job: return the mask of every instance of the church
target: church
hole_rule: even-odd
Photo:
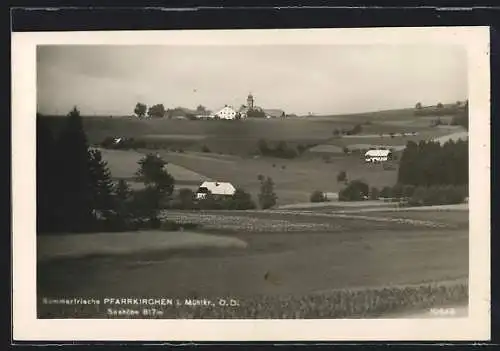
[[[280,109],[265,109],[255,105],[254,96],[250,93],[247,98],[247,102],[246,105],[241,105],[239,109],[236,109],[231,106],[226,106],[218,111],[213,115],[215,118],[224,119],[263,118],[284,118],[286,115],[284,111]]]
[[[286,116],[284,111],[280,109],[265,109],[259,106],[256,106],[255,103],[254,96],[250,93],[247,98],[247,104],[240,107],[239,112],[241,116],[245,116],[245,118],[283,118]]]

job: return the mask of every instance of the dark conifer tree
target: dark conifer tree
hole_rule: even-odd
[[[132,192],[128,184],[124,179],[120,179],[117,184],[114,188],[114,194],[113,198],[115,202],[114,207],[117,221],[116,225],[125,228],[129,221],[133,219],[132,211],[131,206]]]
[[[407,184],[416,185],[417,183],[413,173],[415,171],[416,161],[418,151],[418,147],[416,143],[412,141],[408,141],[407,145],[402,154],[400,161],[400,165],[398,175],[398,183],[403,184]]]
[[[464,185],[468,184],[468,142],[465,140],[454,141],[450,140],[442,145],[438,142],[430,141],[420,141],[418,145],[410,141],[403,153],[400,163],[398,175],[398,182],[405,185],[424,186],[428,187],[432,186],[449,185]]]
[[[61,195],[59,199],[56,214],[57,220],[62,226],[64,231],[82,231],[90,229],[94,219],[92,206],[93,202],[93,198],[90,169],[90,156],[88,148],[87,139],[83,129],[82,121],[79,110],[75,107],[67,116],[64,126],[56,143],[56,157],[57,167],[53,173],[57,181],[57,185],[60,189]]]
[[[54,154],[55,148],[53,135],[43,119],[43,116],[37,114],[36,125],[36,136],[37,140],[36,159],[36,167],[37,217],[37,233],[49,233],[55,231],[57,223],[54,213],[58,197],[57,193],[59,188],[55,186],[54,177],[55,165]]]
[[[104,219],[110,219],[114,212],[113,189],[113,183],[111,179],[111,174],[106,163],[102,158],[101,150],[95,149],[89,151],[90,161],[90,170],[91,192],[93,196],[93,201],[92,208],[98,212]]]

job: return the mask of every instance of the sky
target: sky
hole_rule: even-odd
[[[162,103],[166,108],[183,107],[194,108],[200,104],[214,111],[227,105],[239,106],[246,103],[248,93],[253,93],[256,105],[265,108],[283,109],[286,113],[302,115],[312,113],[317,115],[354,113],[412,107],[418,102],[429,105],[467,99],[467,59],[465,50],[458,46],[428,45],[366,46],[325,45],[261,46],[166,46],[56,45],[37,47],[37,112],[48,114],[65,114],[76,105],[83,115],[132,115],[137,101],[150,105]]]

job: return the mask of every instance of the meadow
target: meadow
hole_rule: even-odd
[[[290,118],[285,120],[280,119],[225,121],[161,119],[140,120],[133,117],[83,117],[84,127],[90,144],[97,145],[107,137],[132,137],[138,140],[145,140],[151,143],[158,143],[158,147],[170,149],[182,149],[188,151],[201,151],[206,146],[211,152],[244,156],[257,152],[257,144],[260,139],[265,139],[271,142],[285,141],[291,146],[328,144],[346,146],[353,144],[405,145],[407,140],[429,139],[452,133],[458,129],[454,126],[431,127],[432,118],[410,116],[406,113],[399,115],[387,112],[390,117],[383,118],[387,114],[381,113],[375,114],[346,116]],[[362,135],[343,138],[333,138],[334,130],[351,129],[357,124],[362,124]],[[59,129],[64,119],[57,117],[45,117],[55,132]],[[417,132],[419,136],[401,138],[398,134]],[[395,133],[395,138],[389,137],[388,133]],[[369,138],[362,136],[367,134],[374,136]],[[440,117],[446,123],[446,117]],[[378,135],[387,134],[382,138]]]
[[[173,164],[179,165],[213,179],[232,182],[235,186],[241,187],[256,197],[260,190],[259,174],[271,177],[275,184],[275,191],[278,197],[278,205],[300,202],[308,202],[311,193],[316,190],[327,192],[337,192],[345,185],[336,181],[337,174],[342,170],[346,170],[349,179],[362,179],[366,181],[372,186],[380,187],[393,185],[397,178],[397,170],[384,170],[383,165],[367,165],[362,158],[356,156],[333,158],[326,162],[320,157],[309,157],[305,156],[295,159],[281,159],[262,157],[257,158],[223,157],[216,155],[209,156],[202,154],[176,153],[161,151],[162,157]]]
[[[467,211],[390,211],[391,204],[370,207],[370,212],[354,213],[360,209],[346,206],[352,213],[340,213],[341,208],[314,209],[305,207],[259,211],[217,211],[211,212],[167,211],[162,214],[169,220],[202,224],[197,233],[185,232],[186,238],[174,244],[172,233],[159,231],[149,236],[142,232],[131,233],[115,250],[108,237],[94,240],[87,236],[87,245],[75,245],[76,255],[55,261],[48,259],[38,264],[38,296],[124,296],[209,297],[234,296],[242,302],[241,310],[170,310],[165,316],[176,318],[238,317],[247,318],[291,318],[375,316],[399,310],[437,306],[447,303],[462,303],[468,299],[468,230]],[[416,117],[407,109],[349,116],[295,118],[286,120],[202,121],[157,119],[142,120],[126,117],[90,117],[82,119],[90,144],[95,146],[107,137],[131,137],[157,143],[160,147],[155,150],[103,150],[103,158],[107,161],[113,178],[133,181],[138,159],[148,152],[158,153],[168,162],[167,169],[176,179],[176,188],[188,187],[195,188],[204,180],[228,181],[247,191],[256,199],[260,187],[258,175],[273,177],[279,205],[307,203],[313,190],[336,193],[346,185],[336,180],[338,172],[346,170],[348,180],[360,179],[377,188],[395,185],[397,178],[397,161],[393,170],[386,170],[381,164],[366,164],[361,155],[339,153],[343,146],[381,144],[381,139],[396,147],[409,140],[433,139],[461,132],[456,128],[430,127],[427,117]],[[312,149],[293,159],[258,156],[256,152],[259,139],[274,143],[285,140],[289,145],[330,146],[335,152],[316,152]],[[340,139],[333,136],[334,129],[350,129],[358,123],[363,124],[363,133]],[[38,316],[51,317],[57,307],[39,305]],[[106,317],[104,310],[88,308],[81,315]],[[413,136],[380,138],[380,134],[416,132]],[[56,256],[57,245],[46,245],[46,257]],[[59,128],[61,119],[52,116],[50,123],[55,132]],[[194,242],[209,243],[198,249],[189,246]],[[88,257],[99,248],[101,256]],[[62,313],[74,313],[73,306]]]
[[[194,189],[205,180],[227,181],[250,192],[255,198],[259,191],[258,175],[273,177],[279,205],[307,202],[311,193],[316,190],[334,193],[339,191],[345,184],[336,182],[337,173],[344,170],[348,172],[348,179],[361,179],[376,187],[392,186],[397,178],[397,163],[393,170],[384,170],[382,165],[366,165],[361,155],[344,156],[343,147],[356,148],[385,145],[401,150],[408,140],[433,139],[456,133],[456,127],[450,126],[430,127],[429,117],[416,117],[406,112],[401,114],[393,111],[362,115],[344,116],[260,120],[254,119],[236,121],[178,120],[160,119],[140,120],[130,117],[83,117],[85,131],[91,144],[96,145],[107,137],[130,137],[158,144],[158,150],[132,150],[126,151],[104,150],[104,157],[108,163],[113,177],[128,179],[135,189],[142,185],[133,181],[133,174],[137,169],[137,160],[146,152],[157,152],[170,164],[166,167],[176,180],[177,188],[186,187]],[[311,147],[297,158],[287,159],[258,156],[258,145],[259,139],[266,139],[271,145],[284,140],[290,147],[305,146]],[[363,123],[362,134],[337,138],[332,134],[335,129],[351,129],[358,123]],[[55,117],[46,117],[55,132],[63,119]],[[416,133],[404,137],[397,133]],[[391,124],[399,121],[404,124],[400,125]],[[388,133],[396,133],[393,138]]]
[[[285,231],[255,230],[259,224],[248,225],[240,218],[241,214],[234,214],[236,226],[209,230],[209,234],[241,240],[247,244],[245,249],[189,250],[138,255],[112,256],[49,262],[38,264],[38,296],[151,296],[205,298],[232,297],[242,302],[242,310],[232,311],[220,309],[210,311],[198,310],[168,310],[166,316],[192,318],[225,317],[242,318],[279,316],[284,318],[343,317],[379,313],[467,301],[468,251],[468,230],[441,218],[441,224],[451,226],[433,229],[416,222],[373,222],[367,219],[326,217],[316,222],[316,226],[302,226],[300,230]],[[292,213],[288,215],[272,214],[272,219],[293,224],[309,223],[310,218]],[[47,318],[53,311],[54,306],[42,306],[38,312]],[[137,232],[137,240],[150,240]],[[103,316],[103,311],[94,311],[93,316]],[[320,223],[330,225],[330,230],[324,230]],[[249,218],[271,218],[248,214]],[[387,300],[381,299],[385,293],[393,297]],[[459,282],[447,286],[443,281]],[[388,304],[383,308],[379,306],[381,300]],[[325,303],[337,299],[338,303]]]

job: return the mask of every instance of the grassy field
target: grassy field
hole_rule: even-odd
[[[223,248],[239,249],[248,246],[244,241],[234,238],[195,233],[187,231],[170,232],[160,231],[141,231],[137,232],[101,233],[42,236],[38,238],[37,247],[37,260],[42,261],[58,260],[67,258],[72,259],[78,259],[98,256],[103,257],[118,255],[139,254],[150,256],[156,252],[168,252],[172,250]]]
[[[127,239],[119,240],[119,236],[91,237],[39,242],[42,257],[53,257],[61,253],[87,257],[38,262],[37,286],[39,297],[75,296],[188,297],[237,297],[245,307],[244,315],[248,317],[346,317],[368,313],[375,315],[399,308],[428,307],[435,304],[463,302],[467,297],[468,255],[468,221],[464,211],[390,211],[386,205],[377,212],[355,213],[327,213],[338,210],[301,210],[188,212],[167,210],[166,215],[171,220],[201,223],[203,232],[194,233],[179,232],[174,235],[187,235],[177,242],[165,232],[149,233],[128,233]],[[360,179],[377,188],[394,185],[397,178],[397,163],[394,170],[384,170],[382,165],[368,164],[358,155],[333,155],[328,160],[320,153],[306,152],[295,160],[254,156],[259,138],[273,142],[286,141],[291,145],[317,144],[340,148],[347,145],[380,143],[380,139],[397,146],[398,137],[380,138],[375,135],[390,133],[418,132],[418,136],[401,138],[428,139],[456,133],[456,129],[430,128],[426,117],[414,117],[412,109],[346,116],[313,117],[282,120],[208,121],[171,120],[139,120],[132,118],[84,118],[84,127],[90,142],[95,144],[110,136],[133,137],[168,145],[167,149],[155,150],[168,162],[167,169],[175,178],[177,187],[195,187],[206,179],[230,182],[248,191],[256,200],[259,189],[258,175],[273,177],[279,205],[308,202],[312,191],[337,192],[346,185],[336,181],[337,174],[344,169],[349,180]],[[138,167],[137,161],[148,150],[126,151],[103,150],[103,154],[114,178],[131,179]],[[332,140],[334,129],[352,128],[356,123],[363,123],[363,136]],[[188,318],[214,316],[210,313],[173,310],[171,316]],[[245,249],[209,249],[214,242],[240,246],[244,243]],[[241,316],[243,312],[219,309],[216,315]],[[56,132],[63,120],[53,117],[50,124]],[[450,285],[439,283],[446,280],[457,282]],[[211,152],[200,152],[205,145]],[[51,309],[41,311],[47,317]]]
[[[431,219],[437,221],[456,224],[464,228],[468,228],[469,221],[468,210],[442,210],[438,211],[430,209],[424,209],[426,210],[410,211],[379,211],[370,213],[370,212],[364,213],[368,216],[375,216],[389,218],[404,218],[420,220],[426,220]]]
[[[101,149],[101,151],[103,158],[107,163],[113,178],[118,179],[125,179],[133,184],[136,176],[135,174],[139,167],[138,162],[148,151],[141,152],[130,150],[115,150]],[[178,185],[199,185],[204,181],[209,180],[209,178],[191,170],[185,168],[176,164],[169,163],[166,167],[168,171],[176,180]]]
[[[402,148],[408,140],[431,139],[458,132],[452,128],[432,128],[428,126],[410,124],[416,121],[429,119],[398,111],[386,112],[348,116],[314,117],[279,120],[206,121],[174,120],[163,119],[141,120],[129,117],[115,118],[93,117],[84,118],[84,128],[91,143],[99,143],[107,136],[122,136],[158,142],[163,148],[157,151],[170,163],[167,167],[176,180],[178,187],[196,188],[202,181],[210,179],[229,182],[248,191],[256,198],[259,191],[258,175],[270,176],[274,180],[279,205],[308,201],[312,191],[338,192],[344,185],[334,180],[340,171],[347,171],[349,179],[361,179],[376,187],[392,186],[397,178],[397,164],[393,170],[384,170],[381,165],[366,165],[359,155],[344,156],[342,150],[343,146],[363,148],[382,145]],[[314,148],[295,159],[282,159],[253,156],[257,150],[258,141],[263,138],[270,143],[285,141],[291,146],[319,144]],[[105,158],[110,166],[114,178],[130,178],[137,169],[137,162],[140,152],[105,151]],[[358,123],[365,123],[361,135],[333,139],[333,129],[351,128]],[[55,131],[61,126],[62,118],[46,117]],[[386,136],[392,132],[419,133],[414,136]],[[394,125],[389,123],[394,121],[409,122],[408,126]],[[211,152],[201,152],[205,146]],[[142,185],[133,183],[136,189]],[[387,135],[380,138],[379,134]]]
[[[345,185],[336,181],[337,174],[342,170],[346,170],[349,179],[362,179],[366,181],[372,186],[380,187],[393,185],[397,178],[397,170],[384,170],[382,165],[367,164],[360,158],[355,156],[347,157],[332,158],[329,163],[318,157],[303,157],[291,160],[268,158],[261,158],[219,157],[219,155],[212,155],[184,153],[160,152],[163,158],[168,161],[213,179],[232,182],[235,186],[244,188],[256,198],[260,188],[258,177],[259,174],[272,177],[275,183],[275,190],[280,205],[298,202],[308,202],[311,192],[318,190],[325,192],[337,192]]]
[[[324,144],[318,145],[315,149],[317,149],[326,145],[332,145],[337,148],[332,148],[331,152],[335,153],[339,153],[343,152],[343,147],[347,147],[350,149],[367,149],[371,147],[392,147],[396,149],[402,149],[406,146],[407,142],[412,141],[417,143],[421,140],[446,140],[450,138],[455,139],[459,137],[466,137],[468,133],[456,128],[427,128],[423,130],[416,131],[417,135],[402,135],[399,133],[411,133],[411,131],[400,131],[392,137],[386,134],[379,135],[375,134],[365,134],[350,136],[346,136],[339,138],[333,138]]]
[[[262,138],[272,141],[286,141],[293,144],[304,143],[319,143],[331,137],[334,128],[352,128],[353,123],[332,121],[330,124],[331,128],[325,128],[324,123],[317,123],[306,119],[276,120],[209,121],[205,120],[194,121],[188,120],[175,120],[163,119],[141,120],[125,117],[117,118],[89,117],[83,119],[86,133],[91,144],[99,143],[108,136],[119,137],[133,137],[139,139],[155,140],[174,148],[181,147],[186,150],[201,151],[203,146],[209,147],[213,152],[230,153],[244,155],[257,150],[257,141]],[[60,129],[64,119],[56,117],[46,117],[55,133]]]
[[[289,296],[293,299],[302,299],[313,294],[319,294],[337,289],[357,289],[373,287],[409,286],[449,280],[466,279],[468,275],[468,230],[462,225],[457,227],[453,218],[437,217],[445,224],[450,224],[449,228],[430,228],[418,224],[387,222],[378,223],[354,218],[330,218],[316,219],[316,224],[328,224],[335,229],[324,230],[319,227],[307,227],[294,231],[259,231],[245,225],[237,217],[235,223],[240,223],[240,227],[227,228],[218,233],[218,237],[225,236],[246,242],[248,246],[243,250],[196,251],[169,253],[138,257],[124,256],[42,263],[38,264],[38,296],[122,296],[141,297],[145,296],[186,297],[236,297],[244,303],[260,297],[264,300]],[[300,219],[298,215],[283,216],[272,213],[272,219],[296,223],[308,223],[312,218]],[[430,302],[441,303],[447,299],[440,299],[440,287]],[[138,233],[138,242],[149,238]],[[271,219],[268,215],[263,215],[262,219]],[[255,215],[247,215],[251,218],[260,218]],[[425,218],[433,217],[432,213]]]
[[[200,151],[205,146],[215,153],[242,155],[247,155],[256,151],[258,140],[262,138],[272,142],[287,141],[291,146],[329,143],[335,129],[350,129],[358,123],[363,123],[363,134],[371,134],[413,132],[428,134],[425,138],[432,135],[442,136],[448,132],[442,128],[430,128],[430,117],[416,117],[406,112],[402,114],[396,110],[368,114],[322,117],[293,118],[288,120],[274,119],[267,120],[252,119],[237,121],[177,120],[161,119],[141,120],[131,117],[87,117],[83,119],[86,133],[91,144],[97,144],[107,137],[132,137],[158,143],[169,148],[181,148],[192,151]],[[61,127],[65,119],[57,117],[44,117],[56,133]],[[355,144],[360,142],[346,139],[346,143]],[[362,143],[379,143],[380,140],[366,141]]]
[[[311,193],[316,190],[327,192],[337,192],[345,185],[336,181],[337,174],[342,170],[347,170],[349,179],[363,179],[373,186],[381,187],[394,184],[397,176],[397,170],[384,170],[381,165],[365,164],[362,159],[356,156],[333,158],[327,164],[323,159],[316,157],[303,157],[289,160],[285,159],[241,157],[208,153],[159,151],[158,153],[169,163],[166,167],[168,171],[176,180],[177,188],[188,187],[194,189],[206,180],[213,179],[220,181],[227,181],[250,192],[256,200],[260,189],[258,174],[272,177],[275,183],[275,191],[278,196],[278,205],[300,202],[307,202]],[[137,162],[148,150],[137,151],[109,150],[102,150],[103,159],[107,161],[113,178],[118,179],[127,179],[131,185],[137,188],[142,185],[133,181],[134,175],[138,168]]]

